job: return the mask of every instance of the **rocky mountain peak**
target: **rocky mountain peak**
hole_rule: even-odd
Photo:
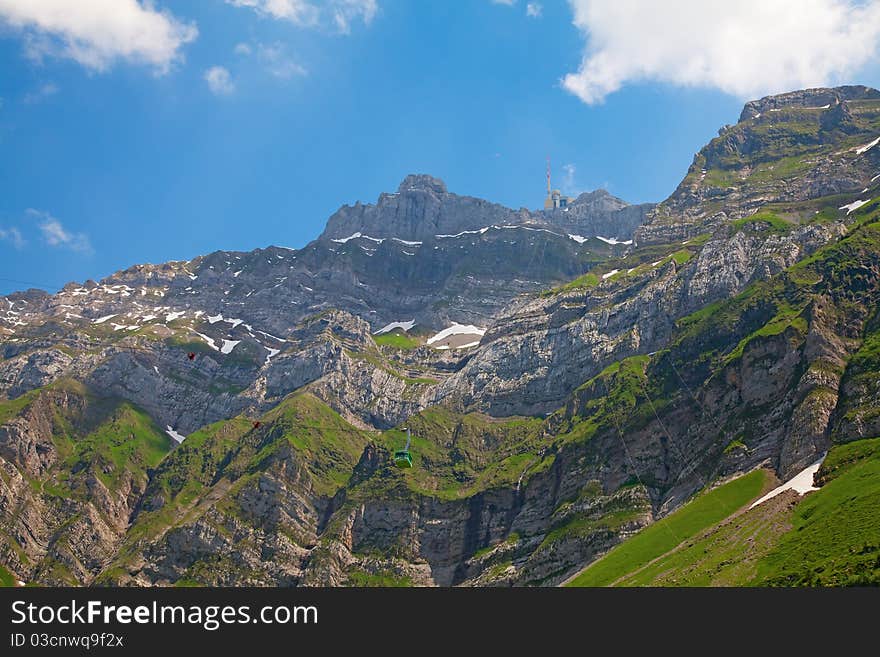
[[[405,177],[398,187],[398,193],[404,193],[414,191],[431,192],[437,194],[447,194],[448,190],[444,181],[440,179],[427,174],[410,174]]]
[[[776,111],[786,108],[823,108],[830,109],[844,101],[861,100],[875,100],[880,99],[880,91],[861,85],[843,86],[832,88],[817,88],[795,91],[766,97],[746,103],[739,118],[739,123],[755,118],[767,112]]]
[[[574,202],[575,205],[588,206],[595,209],[599,209],[607,211],[612,211],[627,207],[631,204],[611,194],[606,190],[601,188],[589,192],[585,192],[578,195]]]

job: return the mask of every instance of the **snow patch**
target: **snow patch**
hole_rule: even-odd
[[[383,242],[385,238],[376,238],[363,234],[358,231],[349,236],[344,238],[334,239],[330,240],[333,242],[343,244],[353,239],[360,239],[358,238],[367,239],[379,243]]]
[[[604,280],[609,278],[613,276],[618,273],[619,273],[620,269],[614,269],[602,275],[602,279]]]
[[[285,338],[281,338],[261,330],[256,330],[256,332],[280,342],[286,342]]]
[[[238,340],[233,340],[223,339],[223,344],[219,351],[223,354],[228,354],[242,341]]]
[[[408,241],[395,237],[391,239],[402,244],[409,246],[420,246],[424,243],[420,241]]]
[[[104,316],[100,318],[93,320],[92,324],[101,324],[116,316],[116,314],[109,314],[111,315]]]
[[[380,335],[382,334],[398,328],[406,332],[412,329],[416,323],[414,319],[409,321],[391,322],[373,333],[373,335]]]
[[[568,234],[567,236],[579,244],[582,244],[588,240],[589,238],[574,234]]]
[[[239,270],[233,273],[233,277],[237,278],[242,272],[244,270]]]
[[[847,205],[841,206],[838,210],[847,210],[847,216],[856,210],[869,202],[870,201],[864,200],[857,200]]]
[[[596,238],[611,245],[632,245],[633,241],[634,240],[620,241],[614,238],[608,238],[596,235]]]
[[[207,319],[210,324],[213,324],[222,320],[223,320],[223,318],[222,314],[217,314],[219,315],[212,316],[208,316]]]
[[[281,352],[279,351],[281,350],[263,346],[267,349],[269,353],[266,358],[265,363],[265,364],[269,364],[272,358],[279,353]]]
[[[451,326],[439,332],[427,340],[427,344],[431,344],[453,335],[468,335],[472,334],[481,336],[485,335],[487,329],[471,325],[463,325],[456,323]]]
[[[170,425],[166,425],[166,433],[174,440],[179,444],[183,442],[187,437],[182,435],[175,431]]]
[[[185,315],[185,311],[177,311],[175,312],[167,313],[165,321],[170,322],[175,320]]]
[[[879,144],[880,144],[880,136],[871,142],[863,146],[856,149],[855,154],[860,155],[866,152]]]
[[[456,234],[440,234],[434,236],[437,238],[457,238],[469,234],[483,234],[488,231],[490,227],[484,227],[477,230],[468,230],[462,231]]]
[[[218,349],[213,339],[213,338],[198,332],[194,331],[195,334],[200,337],[207,342],[210,347],[215,350],[219,350]]]
[[[749,508],[753,508],[787,490],[793,490],[802,495],[813,490],[819,490],[813,485],[814,475],[819,469],[825,457],[824,453],[821,458],[797,474],[792,478],[780,486],[774,489],[753,503]]]
[[[479,341],[474,341],[476,342],[470,342],[456,347],[456,349],[463,349],[468,348],[475,347],[479,345]]]

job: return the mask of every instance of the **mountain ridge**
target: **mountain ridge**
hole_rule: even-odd
[[[727,127],[698,153],[684,181],[657,207],[621,206],[604,192],[582,195],[568,211],[521,212],[519,224],[507,224],[509,209],[451,194],[438,178],[412,175],[374,206],[347,206],[327,234],[298,251],[271,247],[248,253],[218,252],[187,261],[135,266],[94,284],[68,285],[55,296],[34,292],[1,298],[0,423],[0,562],[19,579],[46,583],[324,585],[374,581],[450,585],[545,585],[559,583],[632,533],[673,511],[712,482],[767,466],[783,479],[834,445],[871,437],[876,430],[875,359],[876,308],[880,284],[880,149],[870,146],[880,133],[880,94],[840,88],[841,107],[813,107],[829,90],[798,92],[764,104],[738,126]],[[630,239],[568,232],[569,223],[599,227],[604,220],[591,204],[639,217]],[[482,333],[459,348],[437,349],[427,339],[452,323],[473,323]],[[364,232],[380,207],[401,221],[377,225],[411,231],[414,217],[431,229],[419,238]],[[413,430],[414,469],[401,472],[389,464],[406,425]],[[79,541],[64,528],[65,512],[99,524],[99,535]],[[186,439],[159,458],[150,445],[183,433]],[[397,321],[397,341],[374,334]],[[106,425],[127,427],[108,443]]]

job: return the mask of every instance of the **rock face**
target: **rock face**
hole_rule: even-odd
[[[638,227],[644,223],[648,214],[655,206],[651,204],[630,205],[604,190],[600,189],[592,192],[584,193],[578,196],[573,203],[566,208],[545,212],[549,222],[564,229],[568,232],[585,236],[598,235],[622,241],[630,240]]]
[[[389,585],[553,585],[715,480],[764,465],[784,478],[811,462],[831,444],[880,433],[876,372],[880,268],[880,145],[880,94],[864,87],[789,93],[748,103],[740,119],[700,151],[680,187],[659,206],[630,206],[602,191],[582,195],[566,210],[532,213],[450,193],[440,179],[413,175],[375,204],[344,207],[331,218],[322,237],[299,251],[272,247],[248,253],[220,252],[189,261],[131,267],[100,282],[70,284],[53,296],[34,290],[0,298],[0,564],[21,580],[46,584]],[[426,343],[427,336],[457,321],[487,329],[477,346],[439,351]],[[415,468],[398,471],[389,458],[405,439],[401,424],[413,430]],[[412,320],[416,327],[379,337],[379,327]]]
[[[765,97],[761,99],[747,102],[744,107],[739,118],[739,122],[747,121],[767,112],[791,107],[798,108],[810,108],[821,109],[827,106],[836,106],[844,104],[848,101],[873,101],[880,100],[880,91],[861,85],[852,85],[833,88],[820,88],[801,90]]]
[[[395,194],[381,194],[376,204],[344,206],[328,220],[322,239],[344,239],[358,233],[376,238],[396,238],[411,241],[431,240],[438,235],[453,235],[466,231],[478,231],[492,225],[529,225],[568,230],[587,237],[598,235],[627,241],[653,205],[647,204],[632,206],[602,190],[581,194],[569,208],[550,211],[530,211],[523,208],[517,211],[476,198],[449,193],[443,180],[427,175],[410,175],[404,179]]]

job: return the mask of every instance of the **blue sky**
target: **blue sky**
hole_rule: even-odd
[[[373,202],[381,191],[393,191],[406,173],[425,172],[443,178],[451,191],[483,197],[514,207],[539,207],[543,200],[545,156],[552,157],[555,183],[571,193],[602,187],[630,202],[660,201],[675,188],[699,148],[724,124],[735,122],[744,100],[761,92],[782,92],[820,75],[819,83],[856,82],[880,87],[875,31],[858,37],[870,43],[819,72],[811,54],[798,55],[803,74],[790,61],[771,73],[760,60],[728,71],[729,52],[713,50],[718,40],[681,45],[681,53],[651,43],[650,36],[634,39],[614,26],[634,23],[625,15],[603,15],[588,1],[528,3],[523,0],[410,1],[406,0],[157,0],[154,10],[138,0],[112,0],[146,21],[145,33],[111,35],[116,25],[109,15],[99,35],[55,11],[57,0],[0,0],[0,293],[35,285],[52,289],[72,280],[96,279],[136,263],[186,259],[218,249],[247,250],[272,244],[301,247],[319,234],[328,216],[344,203]],[[705,55],[697,68],[688,47]],[[81,0],[102,10],[106,0]],[[853,19],[851,29],[863,29],[863,20]]]

